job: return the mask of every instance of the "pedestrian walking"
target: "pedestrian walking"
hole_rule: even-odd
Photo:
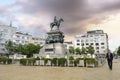
[[[106,55],[106,58],[108,63],[109,69],[112,70],[112,67],[113,55],[110,51],[110,49]]]

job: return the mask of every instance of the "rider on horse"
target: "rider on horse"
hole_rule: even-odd
[[[55,15],[54,20],[55,21],[50,24],[51,30],[53,30],[51,29],[55,26],[57,26],[57,30],[59,30],[59,28],[61,21],[63,22],[64,21],[61,17],[58,21],[56,16]]]

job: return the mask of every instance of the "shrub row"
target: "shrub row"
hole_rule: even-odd
[[[36,58],[30,58],[22,59],[20,60],[20,64],[25,65],[35,65],[36,60],[43,60],[44,61],[44,65],[46,65],[48,62],[49,61],[52,63],[49,65],[54,66],[67,66],[69,64],[73,64],[75,66],[77,66],[77,63],[78,65],[80,60],[84,60],[84,65],[86,68],[86,64],[94,64],[96,67],[98,63],[96,59],[94,58],[79,58],[75,59],[71,57],[70,59],[69,57],[69,63],[68,62],[66,58],[55,58],[51,59],[47,58],[40,58],[42,59]]]
[[[20,64],[25,65],[33,66],[35,63],[36,59],[34,58],[23,58],[25,59],[20,59]]]
[[[3,64],[11,64],[12,63],[12,59],[6,58],[0,58],[0,63]]]

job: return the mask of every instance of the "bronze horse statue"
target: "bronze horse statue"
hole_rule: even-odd
[[[54,18],[54,22],[50,23],[51,30],[52,32],[53,27],[56,26],[57,26],[57,30],[59,30],[60,23],[65,21],[61,18],[58,20],[56,19],[56,15]]]

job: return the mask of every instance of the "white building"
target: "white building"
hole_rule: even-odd
[[[14,59],[20,59],[27,58],[27,55],[17,54],[13,54],[15,55],[10,55],[9,58]]]
[[[64,42],[64,44],[67,50],[68,48],[68,51],[70,47],[74,47],[73,43],[71,42]]]
[[[0,25],[0,53],[6,53],[5,47],[5,43],[7,40],[11,40],[12,42],[13,36],[14,35],[16,31],[16,27],[12,27],[11,25]]]
[[[76,35],[74,40],[73,43],[73,44],[75,48],[79,47],[81,50],[82,47],[86,48],[90,45],[94,47],[95,53],[96,54],[105,54],[107,52],[108,46],[108,37],[107,33],[104,33],[103,30],[92,30],[94,31],[89,31],[85,34],[81,35]]]
[[[24,45],[25,44],[29,44],[32,38],[32,35],[30,35],[26,33],[16,32],[13,37],[13,42],[17,43],[15,44],[20,44]]]
[[[30,43],[34,43],[33,44],[42,46],[45,45],[45,39],[41,38],[37,38],[33,37],[30,42]]]

